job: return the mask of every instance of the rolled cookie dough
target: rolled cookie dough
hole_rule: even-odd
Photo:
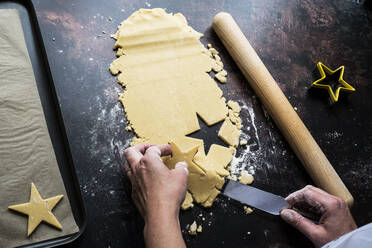
[[[203,119],[209,126],[225,120],[228,114],[228,107],[217,84],[208,74],[212,69],[220,81],[225,81],[227,73],[223,68],[223,64],[217,50],[211,47],[207,50],[200,41],[202,34],[197,32],[188,25],[185,17],[181,14],[166,13],[163,9],[141,9],[135,12],[118,26],[118,31],[112,37],[117,40],[114,46],[117,50],[117,57],[110,66],[111,73],[118,76],[118,82],[125,88],[124,92],[119,94],[119,99],[125,108],[127,119],[131,128],[137,136],[132,140],[132,145],[142,143],[163,144],[172,142],[173,152],[173,157],[167,158],[165,162],[169,168],[173,168],[177,162],[186,161],[189,166],[189,174],[188,193],[182,208],[188,208],[192,206],[192,199],[206,207],[211,206],[224,182],[223,176],[230,174],[225,168],[231,160],[235,150],[231,148],[213,145],[206,156],[202,140],[190,138],[186,136],[200,129],[197,116]],[[239,116],[234,116],[237,121]],[[232,124],[236,131],[236,126]]]
[[[200,129],[197,118],[198,114],[208,125],[212,125],[225,119],[227,112],[226,102],[222,98],[222,92],[213,79],[207,74],[216,62],[209,51],[203,46],[199,40],[202,35],[191,28],[182,14],[168,14],[162,9],[141,9],[132,14],[129,18],[121,23],[117,32],[114,36],[117,40],[114,46],[122,51],[121,56],[112,62],[109,70],[114,74],[120,73],[118,80],[125,88],[124,93],[120,94],[120,100],[123,104],[129,121],[138,138],[133,143],[147,143],[164,144],[177,137],[187,135]]]

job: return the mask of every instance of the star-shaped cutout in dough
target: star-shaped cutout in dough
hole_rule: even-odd
[[[189,137],[203,140],[204,149],[206,153],[208,153],[212,144],[226,145],[226,143],[220,138],[216,135],[214,134],[218,133],[224,121],[224,119],[212,125],[208,125],[198,114],[197,117],[200,129],[186,136]]]
[[[338,101],[340,90],[345,91],[352,92],[356,90],[350,85],[343,80],[344,66],[340,66],[337,70],[332,70],[327,67],[322,63],[318,61],[317,67],[321,75],[321,78],[316,81],[312,83],[312,87],[327,89],[333,102],[337,102]],[[332,85],[324,83],[326,81],[327,77],[327,76],[331,76],[336,73],[338,73],[339,71],[339,75],[338,82],[341,86],[338,86],[335,91],[332,87]]]
[[[53,214],[52,212],[51,212],[56,205],[63,197],[63,195],[56,196],[46,199],[42,199],[34,183],[31,183],[31,187],[30,202],[21,204],[9,206],[8,209],[27,215],[28,215],[28,229],[27,236],[30,236],[40,223],[43,221],[57,228],[58,229],[62,230],[62,226]]]
[[[195,173],[196,174],[205,175],[205,170],[201,167],[194,163],[193,159],[199,148],[199,146],[196,146],[185,152],[181,151],[181,150],[174,142],[170,142],[170,143],[172,147],[172,157],[167,160],[165,162],[168,167],[168,168],[173,169],[178,162],[186,162],[188,165],[188,169],[191,174]]]

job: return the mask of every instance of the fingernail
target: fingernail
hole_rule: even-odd
[[[175,166],[175,168],[181,167],[181,166],[185,169],[187,176],[189,173],[188,168],[186,167],[188,167],[187,163],[183,161],[184,162],[178,162]]]
[[[293,216],[291,212],[292,211],[287,210],[289,209],[284,209],[280,212],[280,216],[285,220],[288,222],[292,222],[293,218]]]
[[[188,166],[186,162],[184,161],[180,162],[179,162],[174,166],[177,167],[183,166],[187,168]]]

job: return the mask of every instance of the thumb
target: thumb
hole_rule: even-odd
[[[187,183],[187,177],[189,173],[187,168],[188,166],[186,162],[178,162],[173,170],[173,171],[177,178],[177,181],[182,182],[185,186]]]
[[[315,236],[320,230],[318,229],[322,227],[315,224],[295,211],[290,209],[283,209],[280,213],[280,215],[283,220],[297,229],[310,239]]]

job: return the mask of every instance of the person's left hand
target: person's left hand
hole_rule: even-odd
[[[169,170],[162,161],[161,156],[166,156],[171,154],[171,145],[165,145],[159,146],[155,145],[148,145],[140,144],[125,150],[125,156],[131,169],[127,168],[127,173],[132,185],[132,197],[135,203],[146,223],[154,217],[155,219],[165,215],[174,219],[174,217],[178,219],[178,215],[180,207],[185,197],[187,182],[187,176],[188,172],[186,163],[178,163],[174,170]]]
[[[308,219],[292,209],[284,209],[280,212],[280,216],[288,223],[300,231],[311,240],[316,247],[322,247],[327,243],[338,238],[343,235],[356,229],[357,227],[345,201],[338,197],[332,195],[320,189],[310,185],[309,185],[304,188],[291,194],[285,199],[291,206],[300,207],[307,206],[320,215],[319,223],[315,224]]]

